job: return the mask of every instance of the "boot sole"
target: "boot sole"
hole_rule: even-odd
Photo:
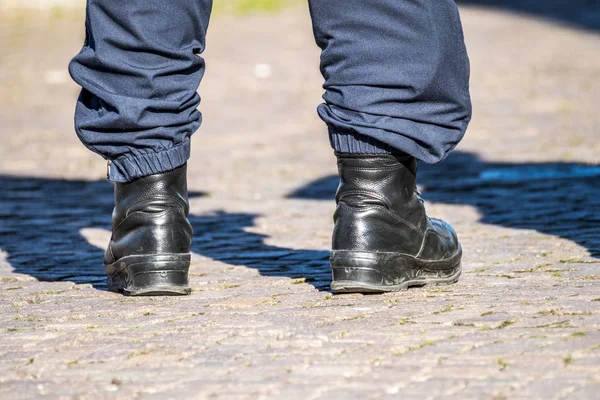
[[[190,262],[190,254],[168,254],[164,255],[136,255],[123,257],[111,264],[105,265],[105,270],[108,276],[108,291],[121,293],[127,296],[170,296],[187,295],[191,293],[191,289],[188,284],[188,273]]]
[[[402,291],[414,286],[437,285],[449,285],[457,282],[461,274],[461,262],[462,252],[460,247],[456,254],[444,260],[432,261],[422,260],[409,255],[396,253],[365,252],[353,251],[332,251],[330,259],[332,270],[332,277],[331,290],[337,293],[377,293]]]

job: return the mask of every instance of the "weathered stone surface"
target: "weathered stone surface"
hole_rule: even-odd
[[[313,111],[321,93],[317,50],[312,41],[307,11],[302,7],[273,15],[246,17],[219,16],[212,21],[206,56],[208,68],[201,90],[205,124],[196,135],[190,164],[191,220],[195,230],[191,296],[184,298],[126,298],[106,291],[101,260],[109,235],[112,195],[101,160],[81,146],[72,132],[72,113],[78,88],[66,76],[65,63],[81,47],[82,13],[0,15],[0,111],[2,143],[0,155],[0,398],[20,399],[175,398],[407,398],[594,398],[600,389],[600,170],[600,113],[600,37],[592,22],[583,24],[587,31],[496,9],[465,7],[462,14],[473,70],[474,121],[465,140],[443,165],[421,167],[420,181],[430,214],[446,219],[456,227],[464,247],[464,274],[458,284],[375,296],[330,294],[328,258],[336,169],[323,126]],[[255,64],[271,64],[272,75],[267,80],[254,75]]]

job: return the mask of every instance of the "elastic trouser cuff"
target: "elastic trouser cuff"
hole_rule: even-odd
[[[332,148],[336,151],[341,153],[362,154],[386,154],[397,153],[398,151],[388,145],[370,137],[347,131],[341,131],[329,125],[329,137]]]
[[[190,156],[190,141],[186,140],[185,142],[169,149],[163,151],[139,154],[135,154],[129,153],[108,162],[108,179],[113,182],[128,182],[141,177],[169,171],[181,166],[186,163]]]

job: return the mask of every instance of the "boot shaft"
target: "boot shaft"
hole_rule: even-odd
[[[133,212],[140,210],[151,210],[158,211],[165,208],[172,207],[176,207],[187,216],[189,211],[189,207],[187,191],[187,165],[186,164],[173,170],[140,178],[133,181],[124,183],[118,182],[114,183],[114,190],[115,206],[113,214],[113,228],[117,226],[125,217]]]
[[[339,208],[340,204],[357,209],[364,209],[376,207],[382,207],[416,228],[421,228],[426,222],[426,215],[423,203],[416,189],[416,179],[417,161],[411,156],[383,155],[344,154],[336,153],[338,160],[338,167],[340,182],[336,195],[336,202]]]
[[[125,256],[149,254],[188,254],[191,246],[192,229],[187,217],[189,210],[187,191],[186,164],[181,167],[164,173],[147,176],[127,183],[115,183],[115,207],[113,211],[113,230],[111,240],[105,256],[105,263],[110,263],[117,259]]]

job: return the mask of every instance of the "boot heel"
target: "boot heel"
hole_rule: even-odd
[[[332,251],[330,258],[330,262],[332,271],[332,279],[331,290],[340,293],[356,292],[361,293],[377,293],[389,291],[391,286],[389,281],[380,270],[381,264],[373,255],[367,252],[343,251]],[[403,290],[408,286],[394,289],[397,290]]]
[[[132,256],[124,257],[112,264],[105,266],[108,277],[109,290],[121,292],[126,295],[133,296],[188,295],[191,291],[188,282],[188,273],[190,261],[190,255],[160,255]]]
[[[384,279],[381,273],[375,270],[367,268],[355,267],[350,266],[346,267],[341,267],[332,267],[332,282],[331,287],[332,291],[342,293],[346,292],[377,293],[386,291],[388,290],[382,289],[384,286]]]
[[[332,282],[331,287],[332,291],[340,293],[378,293],[407,290],[410,286],[441,285],[456,283],[461,273],[461,267],[460,263],[461,255],[460,251],[450,258],[433,262],[422,261],[410,256],[392,253],[351,251],[332,251],[330,259],[332,271]]]

